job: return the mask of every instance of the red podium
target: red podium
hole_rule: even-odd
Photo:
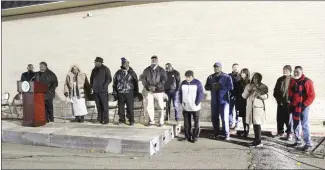
[[[18,81],[17,84],[17,91],[21,93],[23,93],[23,120],[22,125],[25,126],[35,127],[42,126],[46,124],[45,111],[45,94],[48,90],[48,89],[47,85],[42,83],[38,81]]]

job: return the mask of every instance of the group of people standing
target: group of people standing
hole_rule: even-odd
[[[137,75],[126,58],[121,58],[121,67],[112,78],[111,73],[109,68],[103,64],[103,58],[96,56],[95,63],[95,68],[92,70],[89,82],[85,73],[81,72],[80,68],[76,65],[72,66],[67,75],[64,87],[64,95],[71,100],[74,115],[78,122],[83,122],[87,112],[85,101],[90,99],[90,95],[95,100],[98,112],[97,122],[104,124],[109,123],[108,110],[108,102],[109,98],[108,89],[109,84],[113,81],[113,88],[112,97],[116,98],[118,102],[119,123],[126,124],[125,111],[125,104],[130,126],[134,125],[134,98],[140,95],[138,81],[141,81],[144,87],[142,93],[146,101],[145,109],[149,116],[148,127],[156,123],[154,118],[155,108],[154,101],[156,99],[159,113],[158,120],[158,126],[163,126],[165,121],[169,118],[171,106],[173,103],[176,122],[180,120],[180,105],[182,108],[184,121],[185,139],[194,142],[198,141],[200,128],[199,121],[201,107],[201,103],[204,98],[203,88],[211,93],[211,119],[213,127],[213,134],[210,138],[216,138],[220,136],[224,136],[226,141],[230,139],[230,128],[236,129],[241,116],[244,129],[244,133],[237,133],[247,138],[249,134],[250,125],[253,125],[255,140],[249,145],[255,147],[259,147],[263,145],[261,141],[261,126],[266,122],[266,111],[265,102],[269,97],[269,89],[266,85],[262,83],[262,75],[259,73],[253,73],[251,77],[249,69],[245,68],[240,71],[238,63],[232,65],[233,73],[227,74],[222,71],[222,63],[216,62],[213,66],[215,72],[208,77],[204,86],[199,80],[194,78],[194,72],[190,70],[186,71],[185,76],[185,80],[181,82],[180,73],[172,67],[170,63],[165,64],[165,69],[158,65],[158,56],[151,56],[151,65],[144,69],[143,73],[138,80]],[[292,145],[296,147],[301,145],[300,128],[300,123],[302,127],[305,143],[304,150],[312,147],[309,128],[308,117],[310,106],[315,98],[315,93],[312,81],[303,75],[303,70],[301,66],[295,66],[293,77],[291,66],[287,65],[283,67],[283,76],[278,79],[275,86],[273,95],[278,103],[277,113],[278,135],[291,141],[293,132],[296,142]],[[34,78],[48,85],[49,89],[45,97],[47,121],[54,121],[53,114],[53,99],[55,95],[55,89],[58,85],[57,79],[54,73],[48,69],[46,62],[40,62],[40,72],[33,73],[33,65],[28,65],[28,72],[22,74],[21,81],[30,81]],[[167,108],[167,115],[165,114],[164,105],[164,95],[168,95]],[[192,116],[194,120],[194,129],[192,132],[191,121]],[[286,136],[284,136],[284,125],[286,125]],[[222,123],[222,129],[220,129],[220,118]]]

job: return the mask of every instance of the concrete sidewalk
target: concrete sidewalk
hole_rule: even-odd
[[[166,125],[162,127],[146,127],[140,124],[136,124],[133,128],[127,125],[117,125],[109,124],[107,125],[93,124],[89,122],[79,123],[63,123],[59,122],[49,123],[41,127],[25,127],[21,126],[21,121],[8,121],[2,120],[2,140],[3,142],[33,145],[65,148],[82,149],[91,149],[114,153],[126,153],[145,154],[152,155],[156,153],[175,137],[174,130],[177,126],[173,124]]]

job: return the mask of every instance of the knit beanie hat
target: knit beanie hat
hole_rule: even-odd
[[[126,59],[126,58],[122,57],[121,59],[121,63],[122,65],[129,60]]]
[[[290,65],[286,65],[282,68],[285,69],[289,70],[290,74],[292,71],[292,67]]]

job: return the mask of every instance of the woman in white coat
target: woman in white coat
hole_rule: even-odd
[[[89,82],[85,73],[82,73],[79,68],[75,65],[73,65],[69,71],[66,77],[66,80],[64,86],[64,94],[68,99],[68,96],[71,100],[72,104],[73,114],[76,118],[76,121],[82,123],[80,122],[84,122],[84,116],[88,114],[86,106],[86,102],[85,100],[90,94],[91,90]]]
[[[261,125],[265,124],[266,121],[265,104],[264,100],[268,99],[268,87],[261,82],[262,80],[262,75],[259,73],[255,73],[252,78],[251,83],[246,86],[242,96],[245,99],[247,99],[246,114],[246,123],[250,125],[253,124],[255,137],[254,141],[252,143],[248,144],[253,147],[262,147],[263,145],[261,141]]]

